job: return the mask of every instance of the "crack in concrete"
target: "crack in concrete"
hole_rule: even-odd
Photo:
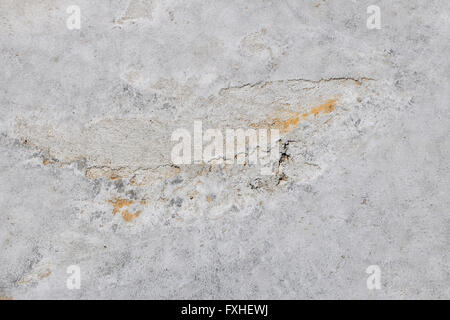
[[[307,79],[299,78],[279,80],[269,81],[260,81],[253,83],[246,83],[241,85],[233,86],[229,86],[225,88],[220,88],[219,95],[229,90],[237,89],[252,88],[260,86],[260,88],[264,88],[265,86],[270,85],[276,83],[285,83],[302,82],[318,84],[325,82],[340,81],[352,81],[359,84],[359,85],[366,81],[377,81],[376,79],[369,77],[362,77],[357,78],[353,77],[338,77],[322,78],[317,80],[311,79]]]

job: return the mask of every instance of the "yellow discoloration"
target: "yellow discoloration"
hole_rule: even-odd
[[[329,100],[325,103],[319,106],[314,108],[307,114],[304,114],[303,117],[307,116],[306,117],[312,114],[315,116],[316,116],[321,113],[329,113],[333,111],[335,107],[337,100],[338,99],[331,99],[333,100]]]
[[[317,116],[320,114],[326,114],[332,112],[335,108],[336,102],[337,104],[337,99],[331,99],[325,103],[316,107],[312,108],[309,112],[301,114],[298,112],[287,111],[290,115],[288,118],[283,120],[279,117],[273,118],[272,120],[268,121],[259,122],[259,123],[250,124],[251,127],[256,128],[265,128],[278,129],[281,133],[285,134],[290,132],[296,128],[302,119],[305,119],[312,115]]]
[[[44,265],[38,266],[36,270],[34,270],[30,273],[23,276],[17,283],[20,285],[27,285],[31,283],[35,283],[41,280],[50,276],[51,275],[51,271],[49,267],[48,266],[47,268],[45,264]]]
[[[118,170],[104,167],[100,168],[94,168],[96,167],[92,168],[88,168],[85,173],[85,176],[90,179],[106,178],[112,180],[112,181],[121,179],[123,178],[122,174],[124,174],[123,170]]]
[[[39,279],[43,279],[49,277],[51,275],[51,271],[50,270],[46,270],[46,271],[38,275]]]
[[[113,213],[115,216],[118,212],[119,213],[121,214],[123,219],[127,222],[130,222],[139,217],[142,212],[141,210],[136,211],[135,213],[131,213],[128,209],[123,209],[129,207],[135,204],[135,201],[126,199],[115,199],[107,201],[113,205]],[[142,206],[147,204],[147,200],[143,200],[139,202]]]
[[[0,296],[0,301],[6,301],[13,300],[13,297]]]
[[[138,217],[143,212],[140,210],[135,213],[134,214],[129,212],[128,210],[124,210],[123,212],[122,210],[122,218],[127,222],[129,222],[133,220]]]
[[[115,214],[119,213],[122,208],[127,207],[128,207],[134,204],[134,201],[126,199],[112,199],[114,200],[110,200],[109,203],[112,203],[114,207],[113,212],[113,214]]]
[[[44,165],[47,166],[53,164],[54,164],[54,162],[48,159],[44,159],[43,162]]]
[[[278,118],[273,119],[273,121],[271,127],[277,129],[281,131],[281,133],[287,133],[291,131],[297,127],[299,122],[300,122],[300,119],[297,114],[296,116],[289,118],[285,120],[281,120]]]

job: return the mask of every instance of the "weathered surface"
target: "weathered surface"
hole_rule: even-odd
[[[7,1],[0,3],[1,48],[0,101],[0,297],[25,298],[273,298],[450,298],[449,134],[450,130],[449,3],[442,1],[380,1],[382,29],[366,29],[367,3],[359,1],[232,1],[122,0],[106,2],[78,1]],[[180,127],[193,131],[194,120],[202,120],[204,128],[272,128],[281,130],[280,158],[274,163],[274,175],[262,175],[256,166],[201,164],[175,166],[171,161],[171,134]],[[382,272],[382,290],[371,291],[366,288],[367,266],[379,265]],[[81,30],[66,29],[67,7],[74,4],[81,6]],[[67,269],[71,265],[81,266],[82,284],[79,290],[66,289]]]

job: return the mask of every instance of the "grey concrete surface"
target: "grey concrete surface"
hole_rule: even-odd
[[[177,0],[1,0],[0,13],[0,298],[32,299],[450,299],[450,166],[450,75],[450,1],[255,0],[247,1]],[[273,126],[281,130],[281,152],[275,175],[264,176],[252,166],[199,164],[177,166],[171,163],[172,132],[179,128],[193,129],[194,120],[202,120],[205,128],[241,128]],[[377,264],[381,271],[381,289],[368,290],[366,267]],[[66,24],[70,4],[81,7],[81,29],[69,30]],[[81,289],[67,289],[67,266],[80,266]],[[381,29],[366,28],[369,5],[380,6]],[[324,112],[312,112],[327,104],[331,107]]]

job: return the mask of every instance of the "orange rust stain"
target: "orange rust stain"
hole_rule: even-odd
[[[114,173],[113,172],[109,178],[114,181],[115,180],[121,179],[122,178],[118,175]]]
[[[110,200],[109,203],[112,203],[114,208],[113,211],[113,213],[114,215],[120,212],[122,208],[132,206],[130,205],[134,204],[134,201],[126,199],[112,199],[114,200]]]
[[[13,299],[13,297],[0,296],[0,301],[14,300]]]
[[[128,210],[124,210],[123,212],[122,210],[122,217],[125,221],[129,222],[133,220],[138,217],[143,212],[140,210],[135,213],[134,214],[129,212]]]
[[[47,166],[53,164],[54,164],[54,162],[48,159],[44,159],[43,161],[43,165]]]
[[[118,212],[119,213],[121,214],[123,219],[127,222],[133,221],[135,219],[139,217],[142,212],[141,210],[134,212],[136,213],[132,213],[127,209],[123,209],[131,206],[136,203],[134,202],[136,201],[125,199],[115,199],[107,201],[113,205],[113,213],[115,216]],[[144,206],[147,202],[143,200],[139,203]]]
[[[250,127],[257,128],[264,128],[268,127],[274,129],[278,129],[282,133],[288,133],[295,129],[298,125],[301,120],[307,118],[312,115],[317,116],[320,114],[324,113],[324,114],[332,112],[335,108],[336,103],[338,99],[330,99],[325,103],[316,107],[312,108],[309,112],[301,114],[301,116],[299,112],[290,112],[291,116],[284,120],[282,120],[278,117],[273,119],[269,121],[265,121],[257,123],[250,124]]]
[[[291,131],[298,126],[298,124],[300,121],[298,114],[293,117],[289,118],[286,120],[281,120],[278,118],[273,119],[273,122],[271,127],[274,128],[279,129],[282,133],[286,133]]]
[[[338,99],[331,99],[333,100],[329,100],[325,103],[319,106],[314,108],[310,111],[309,115],[313,114],[316,116],[321,113],[328,113],[332,112],[335,108],[335,107],[337,100]]]

